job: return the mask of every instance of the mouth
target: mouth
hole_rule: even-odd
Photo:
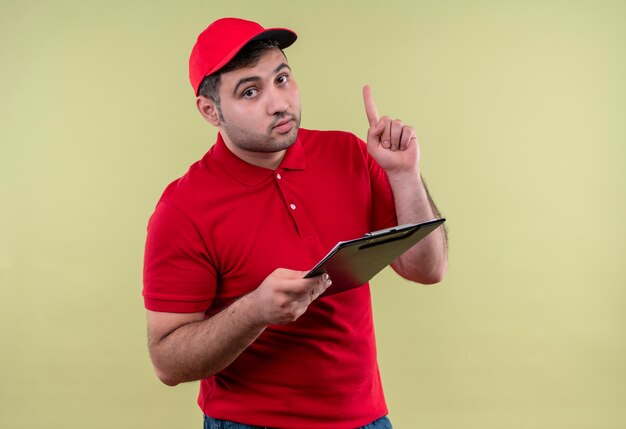
[[[282,134],[289,132],[293,128],[295,123],[294,118],[290,117],[282,120],[273,125],[271,129],[276,131]]]

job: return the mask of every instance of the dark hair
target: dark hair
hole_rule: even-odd
[[[279,42],[274,40],[261,40],[257,41],[252,41],[245,45],[226,65],[216,72],[203,78],[198,90],[198,94],[208,98],[215,102],[221,118],[220,100],[219,95],[219,89],[221,81],[221,74],[227,72],[242,68],[256,65],[259,61],[262,55],[266,52],[273,49],[279,49]]]

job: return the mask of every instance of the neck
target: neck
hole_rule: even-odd
[[[274,170],[279,166],[286,153],[286,150],[282,150],[277,152],[254,152],[243,149],[231,143],[227,137],[222,134],[222,137],[227,148],[236,156],[242,160],[250,164],[267,169]]]

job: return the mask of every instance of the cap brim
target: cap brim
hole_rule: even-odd
[[[297,34],[289,29],[283,28],[271,28],[264,31],[251,39],[249,41],[264,40],[276,40],[279,44],[279,48],[284,49],[290,46],[295,42],[297,38]]]

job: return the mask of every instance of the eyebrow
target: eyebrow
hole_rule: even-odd
[[[256,82],[261,80],[261,76],[250,76],[241,79],[238,81],[233,91],[233,96],[236,96],[239,87],[244,84],[250,82]],[[278,73],[285,68],[289,69],[291,72],[291,69],[288,64],[284,63],[282,63],[272,72],[272,76]]]

